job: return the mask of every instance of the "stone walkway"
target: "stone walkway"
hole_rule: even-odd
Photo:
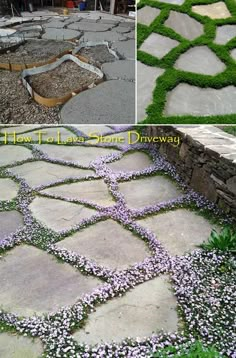
[[[235,14],[236,6],[231,2],[216,2],[206,1],[201,5],[193,5],[197,2],[190,0],[164,0],[158,0],[150,6],[143,0],[139,3],[138,18],[138,69],[137,76],[138,88],[137,92],[138,104],[137,120],[142,121],[146,118],[146,123],[231,123],[236,112],[236,80],[231,74],[236,69],[235,58],[236,19]]]
[[[215,225],[199,214],[202,208],[210,208],[214,215],[218,215],[217,209],[202,197],[187,188],[177,175],[174,168],[159,155],[155,148],[144,144],[127,145],[126,141],[131,134],[127,128],[103,126],[90,129],[100,135],[104,143],[82,143],[67,144],[72,139],[89,139],[89,127],[44,128],[43,144],[39,145],[37,139],[37,131],[30,126],[24,135],[21,127],[0,128],[2,143],[5,130],[9,134],[15,131],[19,141],[27,137],[29,144],[0,144],[0,246],[2,254],[0,262],[1,287],[0,294],[0,327],[4,331],[0,335],[0,356],[12,358],[38,357],[44,351],[47,357],[114,357],[118,356],[137,357],[147,357],[164,340],[168,342],[183,342],[181,334],[182,322],[176,313],[183,301],[183,297],[178,301],[181,284],[175,282],[175,276],[183,270],[179,268],[200,243],[207,239]],[[59,129],[65,145],[56,144]],[[55,143],[48,144],[48,138]],[[225,350],[230,348],[224,342]]]

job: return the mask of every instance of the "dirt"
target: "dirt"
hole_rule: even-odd
[[[29,63],[36,62],[45,61],[60,54],[65,51],[72,49],[73,45],[69,43],[64,41],[44,40],[27,40],[26,43],[20,46],[14,51],[3,54],[0,54],[0,63],[7,63],[9,62],[14,63]]]
[[[98,46],[86,47],[81,49],[77,54],[86,57],[89,61],[89,63],[97,67],[101,68],[101,65],[104,63],[108,62],[112,62],[116,60],[116,59],[108,50],[107,46],[103,45],[96,45]]]
[[[73,91],[77,90],[81,90],[85,87],[91,85],[94,81],[100,78],[95,74],[78,66],[75,62],[71,61],[66,61],[56,68],[48,72],[31,76],[28,79],[28,81],[36,92],[42,96],[48,98],[57,97],[61,97]]]

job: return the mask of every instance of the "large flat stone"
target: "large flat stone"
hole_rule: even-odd
[[[103,136],[102,140],[100,140],[100,136],[98,139],[97,137],[88,141],[88,143],[94,144],[105,143],[111,143],[121,145],[126,145],[130,144],[130,138],[132,134],[131,135],[130,131],[125,131],[127,132],[121,132],[113,134],[111,134]]]
[[[10,211],[6,211],[0,212],[0,239],[2,239],[7,236],[11,234],[16,232],[24,224],[22,215],[18,212],[14,210]]]
[[[11,200],[17,196],[17,193],[19,189],[19,185],[12,180],[7,178],[0,178],[0,201]]]
[[[117,61],[109,63],[104,63],[102,66],[102,71],[105,75],[107,80],[115,80],[119,79],[123,80],[134,81],[135,79],[135,61],[129,60],[119,60],[121,61]]]
[[[82,34],[81,32],[69,29],[62,29],[52,28],[48,28],[44,30],[46,31],[45,32],[42,36],[43,39],[56,40],[70,40],[79,38]]]
[[[124,35],[114,31],[108,31],[104,32],[85,32],[81,39],[81,42],[92,41],[107,41],[112,43],[118,41],[124,40],[126,39]]]
[[[140,48],[140,50],[158,58],[162,58],[170,52],[171,50],[179,45],[179,42],[162,35],[160,35],[156,33],[152,33],[143,43]]]
[[[125,41],[122,41],[114,42],[112,46],[114,50],[119,54],[122,59],[131,60],[135,60],[135,40],[133,39],[129,39]]]
[[[230,53],[233,59],[236,60],[236,49],[233,49]]]
[[[232,39],[236,37],[236,25],[225,25],[221,26],[218,26],[216,30],[216,37],[214,42],[218,44],[224,45]]]
[[[121,171],[122,172],[127,172],[145,170],[143,169],[147,168],[153,164],[153,163],[150,157],[146,154],[142,152],[136,152],[134,153],[128,154],[123,157],[119,160],[108,164],[108,167],[114,171],[117,172]]]
[[[164,69],[148,66],[138,61],[137,62],[137,120],[140,121],[144,119],[146,115],[146,110],[145,110],[150,103],[151,105],[153,95],[152,94],[155,87],[157,78],[163,74],[164,73]]]
[[[11,250],[0,262],[1,285],[0,298],[0,304],[3,309],[10,312],[24,316],[31,316],[36,313],[41,314],[50,312],[54,312],[66,305],[72,305],[78,300],[80,296],[91,291],[100,284],[99,280],[95,278],[82,275],[79,271],[75,269],[67,263],[60,263],[52,256],[43,251],[31,246],[18,246]]]
[[[99,158],[100,157],[110,155],[114,153],[118,153],[120,152],[114,149],[100,148],[80,146],[66,146],[48,145],[44,144],[37,147],[40,149],[50,157],[50,158],[58,160],[63,160],[75,163],[84,166],[89,166],[91,162]]]
[[[225,64],[217,57],[215,53],[206,46],[198,46],[188,50],[188,51],[182,54],[178,59],[175,64],[175,68],[179,69],[184,71],[197,73],[207,75],[215,75],[218,73],[223,72],[226,68]]]
[[[224,88],[220,89],[206,88],[200,88],[193,86],[187,84],[181,83],[173,90],[167,95],[167,103],[165,109],[165,115],[200,115],[204,116],[217,115],[232,114],[236,113],[236,87],[232,86],[228,86]]]
[[[85,207],[85,206],[54,199],[41,197],[36,197],[30,205],[29,208],[35,218],[51,229],[57,232],[70,229],[73,226],[80,223],[80,221],[87,218],[89,219],[92,215],[96,214],[95,210]]]
[[[95,126],[97,125],[87,125],[89,126],[84,125],[82,126],[76,126],[77,129],[81,131],[81,132],[87,136],[90,136],[95,133],[99,135],[103,135],[112,131],[113,130],[109,127],[104,125]]]
[[[202,24],[188,15],[174,11],[170,11],[170,15],[164,24],[166,26],[172,29],[179,34],[186,38],[190,40],[194,40],[196,38],[200,36],[204,33],[204,29]]]
[[[222,19],[226,18],[231,17],[231,15],[227,7],[223,1],[222,1],[211,4],[203,5],[196,5],[192,7],[192,11],[198,14],[203,16],[207,16],[213,19]]]
[[[138,179],[126,182],[119,183],[119,189],[125,197],[128,206],[135,208],[141,208],[145,206],[157,204],[164,201],[176,198],[181,194],[181,191],[168,179],[162,176],[153,176],[153,177]]]
[[[107,267],[111,269],[117,269],[119,270],[127,268],[134,263],[143,261],[150,254],[144,242],[113,220],[110,219],[105,221],[97,223],[86,228],[69,237],[57,244],[57,246],[76,252],[98,263],[99,265]]]
[[[30,130],[34,130],[38,129],[39,125],[21,125],[17,126],[12,126],[0,128],[0,133],[6,133],[4,132],[11,133],[23,133]]]
[[[67,141],[67,139],[72,137],[75,138],[76,136],[75,134],[65,128],[56,126],[52,127],[35,130],[32,132],[28,132],[26,137],[31,136],[32,140],[37,142],[37,143],[50,141],[48,142],[52,143],[52,140],[54,140],[54,143],[62,143],[63,141]]]
[[[4,166],[13,164],[19,161],[27,160],[28,159],[33,157],[31,151],[28,149],[21,146],[11,145],[3,145],[1,146],[0,147],[0,166]]]
[[[97,204],[102,205],[108,206],[114,204],[114,200],[113,200],[111,195],[108,190],[107,186],[104,181],[99,179],[100,180],[93,180],[61,185],[47,189],[43,190],[42,193],[58,195],[64,198],[72,198],[80,200],[87,200]]]
[[[85,91],[74,97],[65,104],[60,113],[61,121],[63,123],[78,124],[102,124],[135,123],[135,87],[134,83],[121,80],[110,80],[102,83],[88,91]]]
[[[32,340],[31,338],[21,336],[17,336],[9,333],[1,333],[0,336],[0,357],[5,358],[38,358],[43,352],[43,347],[40,341],[37,339]]]
[[[58,180],[63,180],[67,178],[76,177],[85,177],[89,175],[93,175],[94,173],[92,170],[80,169],[54,164],[48,162],[40,161],[35,161],[37,162],[32,162],[21,165],[10,169],[12,173],[18,175],[22,178],[25,179],[27,183],[31,186],[45,185],[49,184]]]
[[[144,7],[138,10],[137,15],[137,22],[141,24],[143,24],[149,26],[160,13],[160,9],[155,8],[148,6],[144,6]]]
[[[185,209],[177,209],[169,212],[145,218],[136,222],[155,233],[158,239],[171,255],[183,255],[187,252],[190,252],[195,249],[205,240],[207,240],[213,227],[206,219],[192,212]]]
[[[76,22],[76,23],[69,25],[68,28],[69,29],[83,31],[88,32],[86,31],[93,32],[104,32],[109,30],[115,25],[109,24],[96,23],[86,22]]]
[[[156,333],[162,329],[166,331],[176,331],[178,322],[176,310],[176,300],[170,289],[171,287],[164,275],[142,284],[136,287],[122,297],[114,299],[98,307],[95,312],[89,315],[87,324],[81,329],[73,335],[74,339],[79,342],[93,345],[97,343],[115,341],[119,342],[128,337],[134,338],[138,337],[142,338],[150,336],[152,333]]]
[[[156,0],[159,2],[167,3],[177,5],[182,5],[183,4],[185,0]]]

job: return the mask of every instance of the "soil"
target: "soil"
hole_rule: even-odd
[[[27,79],[30,84],[35,91],[40,95],[47,98],[57,97],[61,97],[73,91],[77,90],[81,90],[85,87],[90,85],[99,78],[96,74],[80,67],[73,61],[66,61],[59,66],[53,70],[44,73],[31,76]]]
[[[9,61],[12,63],[29,63],[36,62],[45,61],[60,54],[65,51],[72,49],[73,45],[69,43],[64,41],[44,40],[27,40],[26,43],[20,46],[14,51],[3,54],[0,54],[0,63],[8,63]]]
[[[98,46],[86,47],[81,49],[77,54],[86,57],[89,61],[89,63],[94,65],[95,66],[101,68],[101,65],[104,63],[108,62],[112,62],[116,60],[116,59],[108,50],[107,46],[103,45],[96,45]]]

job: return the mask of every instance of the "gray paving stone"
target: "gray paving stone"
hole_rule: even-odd
[[[27,136],[31,136],[33,140],[39,143],[40,140],[45,141],[49,140],[51,144],[52,143],[52,138],[56,144],[59,143],[59,144],[63,141],[67,141],[69,137],[70,138],[73,137],[73,138],[77,137],[76,134],[75,134],[68,130],[62,127],[55,126],[55,127],[46,128],[34,130],[33,132],[29,132],[28,131]]]
[[[54,199],[41,197],[36,197],[30,205],[29,207],[32,212],[33,216],[38,220],[51,229],[57,232],[70,229],[73,226],[80,223],[84,219],[89,218],[96,213],[96,211],[85,206]]]
[[[8,178],[0,178],[0,201],[11,200],[17,196],[17,193],[19,189],[19,185],[12,180]]]
[[[231,17],[231,15],[226,5],[223,1],[220,1],[212,4],[202,5],[196,5],[192,7],[192,11],[198,14],[203,16],[207,16],[213,19],[222,19],[226,18]]]
[[[208,239],[213,228],[213,225],[209,223],[206,219],[193,212],[183,209],[179,209],[161,214],[148,217],[137,221],[141,225],[155,233],[158,239],[171,255],[183,255],[196,249],[203,241]]]
[[[60,113],[61,123],[79,124],[104,124],[135,123],[135,87],[134,83],[121,80],[111,80],[102,83],[88,91],[85,91],[74,97],[65,104]]]
[[[232,114],[236,113],[236,88],[233,86],[228,86],[224,88],[220,89],[206,88],[200,88],[186,84],[180,84],[173,90],[167,95],[167,102],[165,110],[165,115],[199,115],[206,116],[215,115]]]
[[[236,37],[236,25],[225,25],[221,26],[218,26],[216,30],[216,37],[214,42],[218,44],[222,44],[223,45],[230,41],[232,39]]]
[[[90,170],[73,168],[71,167],[54,164],[48,162],[40,161],[26,163],[16,167],[9,169],[15,174],[26,180],[29,185],[34,187],[40,185],[45,185],[49,184],[58,180],[63,180],[67,178],[76,177],[85,177],[89,175],[94,175],[95,173],[94,171]]]
[[[171,288],[165,276],[161,276],[138,286],[123,296],[112,300],[98,307],[95,312],[89,315],[87,324],[73,335],[74,339],[78,342],[82,342],[93,345],[97,343],[114,341],[119,342],[128,337],[134,338],[138,337],[142,338],[150,336],[152,333],[156,333],[162,329],[166,331],[176,331],[178,322],[176,310],[176,300],[170,289]]]
[[[34,130],[38,129],[39,125],[20,125],[18,126],[11,126],[0,128],[0,133],[5,133],[5,130],[8,133],[12,133],[14,132],[19,133],[23,133],[30,130]]]
[[[144,242],[140,239],[139,239],[129,231],[113,220],[110,219],[105,221],[97,223],[86,228],[58,243],[57,246],[76,252],[93,260],[100,265],[112,269],[116,269],[120,270],[125,269],[137,262],[141,262],[151,254],[148,250]]]
[[[135,40],[131,39],[124,41],[120,41],[113,43],[112,47],[122,58],[123,59],[131,60],[135,60]]]
[[[40,341],[37,339],[27,338],[29,337],[18,336],[14,334],[6,333],[1,333],[0,336],[0,357],[5,358],[38,358],[43,352],[43,347]]]
[[[174,67],[184,71],[197,73],[207,75],[215,75],[218,73],[223,72],[226,68],[225,64],[217,57],[215,53],[206,46],[197,46],[190,49],[186,52],[181,55],[176,62]]]
[[[79,38],[82,34],[81,32],[69,29],[61,29],[51,28],[47,28],[45,31],[45,32],[42,37],[43,39],[58,40],[70,40]]]
[[[158,33],[152,33],[143,43],[140,48],[140,50],[159,58],[162,58],[170,52],[171,50],[179,45],[179,41],[173,40],[165,36],[157,34]]]
[[[87,22],[77,22],[68,26],[68,29],[82,31],[88,32],[86,31],[93,32],[104,32],[109,30],[114,26],[111,24],[93,23],[89,22],[85,21]]]
[[[124,40],[126,39],[124,35],[116,32],[114,31],[107,31],[105,32],[86,32],[81,38],[81,42],[92,41],[107,41],[112,43],[118,41]]]
[[[233,59],[236,60],[236,49],[233,49],[230,53]]]
[[[146,206],[160,203],[160,202],[176,198],[183,193],[168,179],[162,176],[153,176],[153,177],[138,179],[127,182],[123,182],[119,183],[119,188],[122,193],[125,197],[128,206],[132,208],[142,208]]]
[[[120,152],[114,149],[100,148],[80,146],[66,146],[48,145],[44,144],[37,147],[53,159],[62,160],[75,163],[79,165],[86,166],[90,165],[91,162],[97,159],[102,156],[106,156],[114,153],[118,153]]]
[[[190,40],[194,40],[196,38],[200,36],[204,33],[204,29],[202,24],[188,15],[174,11],[170,11],[170,15],[166,21],[165,21],[164,25],[172,29],[179,34],[186,38]]]
[[[25,160],[33,157],[31,151],[28,149],[21,146],[13,145],[4,145],[0,146],[0,166],[4,166],[13,164],[16,162]]]
[[[104,63],[102,66],[102,71],[105,75],[107,80],[114,80],[118,79],[125,80],[134,81],[135,79],[135,61],[129,60],[119,60],[121,61],[117,61],[109,63]]]
[[[101,141],[100,138],[97,138],[89,140],[88,143],[90,143],[94,145],[96,144],[103,143],[111,143],[121,145],[125,145],[130,144],[130,142],[132,139],[132,133],[129,131],[125,132],[122,132],[114,134],[110,134],[103,137]]]
[[[159,2],[167,3],[177,5],[181,5],[186,1],[184,0],[156,0]]]
[[[65,184],[50,188],[43,190],[42,193],[57,195],[64,198],[72,198],[80,200],[87,200],[100,205],[109,206],[115,204],[114,200],[108,190],[107,186],[104,181],[99,179],[100,180],[96,180],[84,181],[75,183]]]
[[[24,316],[33,316],[35,313],[40,314],[51,312],[55,312],[63,306],[74,304],[83,294],[90,292],[102,282],[96,278],[82,275],[79,271],[75,269],[67,263],[60,263],[52,256],[41,250],[34,247],[33,246],[18,246],[11,250],[0,262],[1,285],[0,300],[0,304],[3,309],[9,312]]]
[[[152,7],[148,6],[144,6],[144,7],[138,10],[137,13],[137,22],[141,24],[143,24],[149,26],[160,13],[160,9],[159,9]]]
[[[0,212],[0,229],[1,227],[0,234],[0,240],[9,235],[16,232],[24,224],[22,215],[17,211],[13,210],[11,211],[4,211]]]
[[[131,31],[133,29],[130,27],[128,27],[120,25],[116,27],[113,29],[113,30],[119,33],[127,33]]]
[[[112,131],[113,130],[109,127],[104,125],[87,125],[89,126],[83,125],[85,126],[76,126],[78,130],[79,130],[85,134],[87,136],[89,136],[94,133],[101,135],[103,135],[107,133]]]
[[[138,61],[137,62],[137,120],[140,121],[144,119],[146,115],[146,113],[145,109],[146,109],[148,105],[152,103],[152,94],[155,87],[157,78],[163,74],[164,73],[164,69],[148,66]]]
[[[52,20],[44,24],[43,25],[43,26],[45,29],[50,28],[55,28],[60,29],[64,28],[66,24],[64,22],[57,19],[52,19]]]
[[[108,165],[109,168],[116,172],[122,171],[123,172],[138,171],[147,168],[153,164],[152,160],[151,159],[146,153],[140,152],[136,152],[129,154],[129,153],[119,160],[116,161],[109,164]]]

